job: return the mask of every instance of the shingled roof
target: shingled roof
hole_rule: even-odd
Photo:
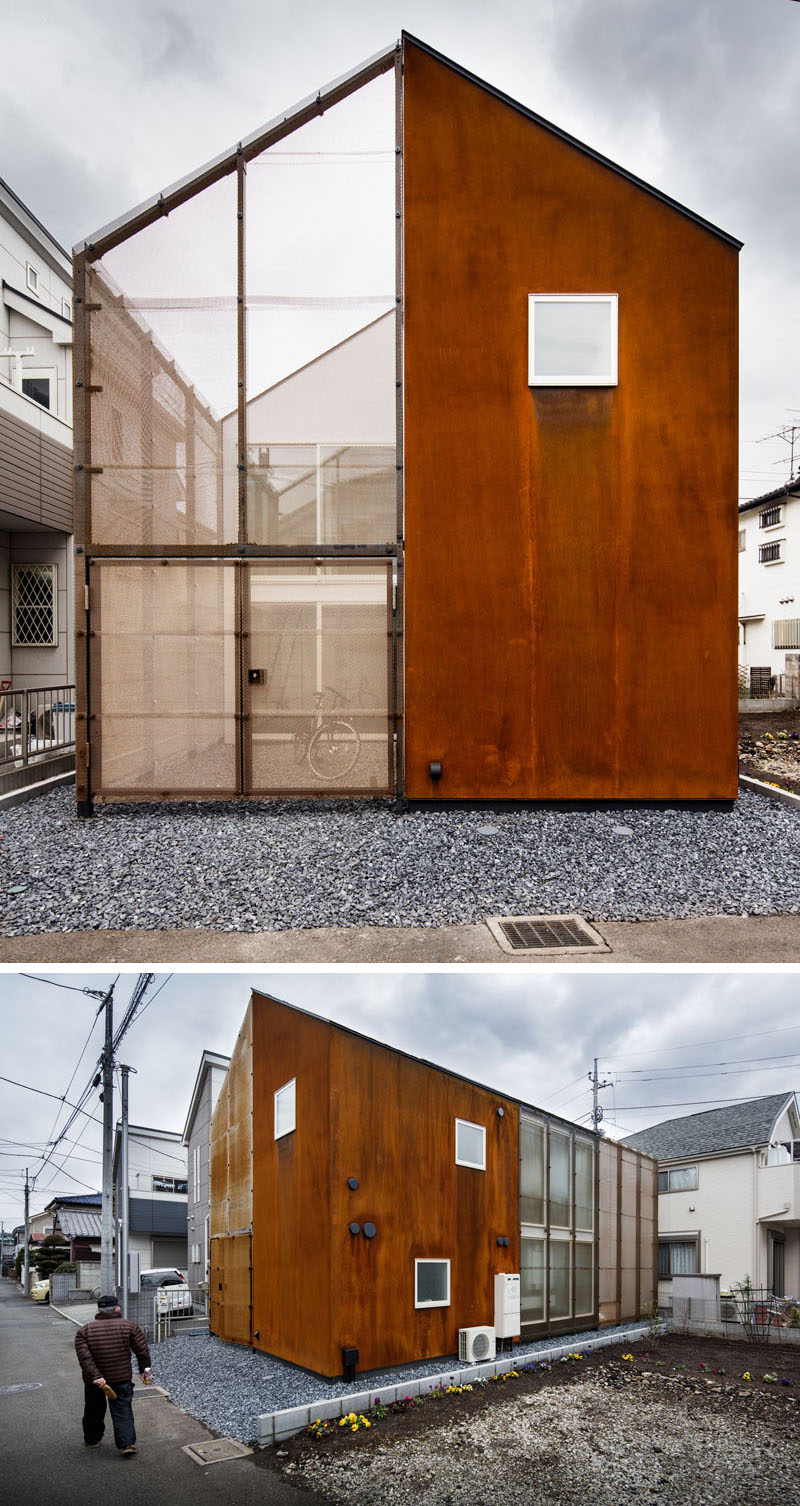
[[[653,1154],[660,1162],[768,1144],[777,1118],[795,1095],[782,1093],[664,1121],[626,1137],[622,1142],[625,1146]]]

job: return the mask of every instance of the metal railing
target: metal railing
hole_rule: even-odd
[[[743,1338],[756,1343],[779,1343],[800,1342],[800,1299],[789,1296],[777,1298],[768,1288],[755,1288],[748,1283],[734,1285],[730,1290],[721,1292],[716,1299],[697,1297],[673,1297],[669,1316],[672,1331],[682,1333],[704,1329],[720,1333],[724,1338]]]
[[[751,670],[748,666],[740,666],[738,673],[738,699],[768,699],[783,698],[796,699],[800,698],[800,676],[789,673],[772,673],[768,668]]]
[[[75,747],[75,685],[60,685],[35,689],[0,691],[0,771],[12,768],[22,768],[57,754],[72,752]]]
[[[142,1328],[148,1339],[157,1342],[171,1338],[183,1332],[202,1332],[207,1330],[208,1318],[208,1294],[206,1288],[182,1287],[173,1293],[163,1288],[146,1290],[128,1294],[128,1318]]]

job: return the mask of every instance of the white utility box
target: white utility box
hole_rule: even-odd
[[[520,1275],[516,1273],[501,1273],[494,1276],[495,1316],[495,1332],[498,1339],[520,1337]]]

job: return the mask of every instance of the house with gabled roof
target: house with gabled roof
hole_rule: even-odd
[[[740,693],[758,698],[781,694],[800,701],[800,476],[786,484],[739,505],[739,665]]]
[[[420,802],[469,799],[734,799],[738,791],[735,690],[738,240],[407,32],[399,40],[76,246],[76,508],[79,741],[77,809],[89,816],[95,800],[399,794]],[[320,181],[309,157],[334,158],[341,123],[366,97],[365,125],[383,124],[377,151],[359,126],[343,156],[384,162],[380,186],[351,197],[352,180]],[[358,343],[364,364],[353,387],[337,385],[364,303],[387,319]],[[376,398],[389,415],[377,454],[353,444]],[[366,392],[361,411],[330,432],[330,416],[344,392]],[[281,194],[293,150],[305,176],[293,208]],[[374,276],[364,250],[378,224],[381,268]],[[322,319],[316,352],[308,344],[310,317]],[[308,405],[303,395],[327,382],[324,400]],[[293,341],[286,320],[306,320]]]
[[[778,1297],[800,1295],[800,1117],[796,1092],[784,1092],[664,1121],[626,1137],[621,1144],[657,1156],[659,1169],[658,1221],[659,1299],[662,1305],[670,1306],[672,1276],[704,1272],[720,1274],[723,1289],[748,1277],[755,1287],[770,1288]]]

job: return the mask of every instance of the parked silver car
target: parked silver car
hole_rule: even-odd
[[[181,1272],[174,1268],[157,1268],[140,1271],[140,1290],[143,1295],[150,1293],[155,1293],[157,1309],[181,1316],[191,1316],[193,1312],[192,1296],[190,1288]]]

